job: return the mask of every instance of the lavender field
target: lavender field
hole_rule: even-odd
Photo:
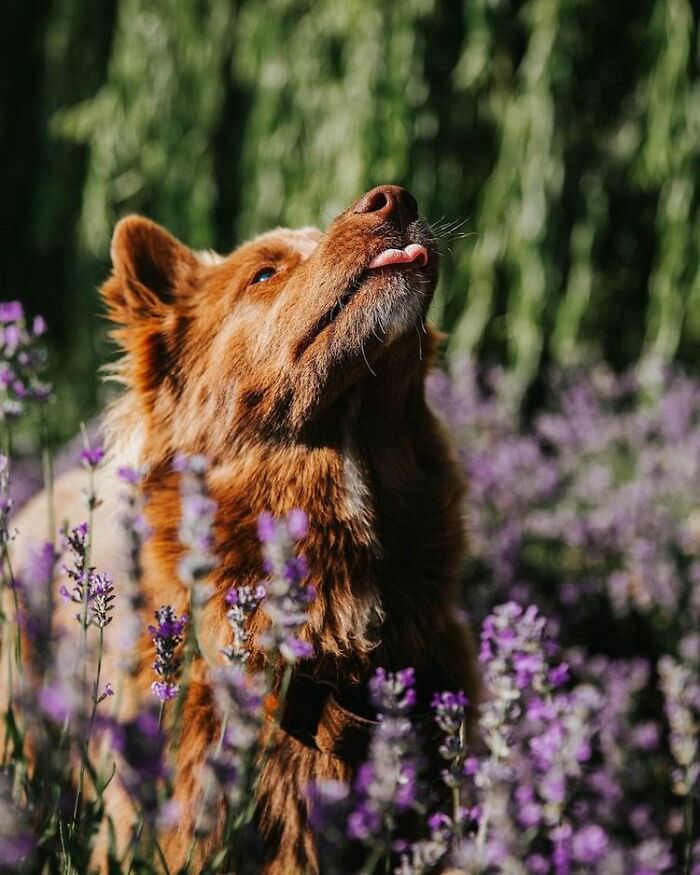
[[[501,873],[639,875],[700,872],[700,381],[669,370],[654,387],[605,369],[551,375],[540,411],[527,417],[512,407],[503,375],[465,363],[430,376],[430,399],[455,436],[469,489],[465,509],[470,547],[463,571],[465,616],[478,638],[484,693],[473,738],[465,730],[466,698],[455,691],[435,696],[431,728],[415,713],[411,665],[394,675],[378,669],[369,690],[378,718],[365,762],[352,786],[326,783],[308,787],[324,873]],[[3,742],[0,775],[0,872],[89,873],[96,843],[106,846],[110,873],[166,872],[158,834],[178,819],[167,752],[163,715],[175,717],[188,683],[198,613],[181,617],[168,605],[144,621],[153,643],[153,692],[137,717],[124,724],[115,717],[121,678],[103,676],[100,657],[119,599],[138,607],[139,551],[148,533],[141,514],[138,471],[122,468],[122,525],[131,548],[129,574],[115,581],[90,563],[92,515],[99,500],[93,476],[105,463],[105,452],[93,430],[74,461],[85,469],[84,518],[55,523],[55,544],[42,531],[16,533],[14,518],[29,492],[52,480],[50,455],[13,459],[14,438],[33,434],[40,449],[52,403],[41,318],[28,323],[18,302],[0,304],[2,455],[0,462],[0,536],[2,547]],[[258,527],[268,575],[256,589],[233,587],[228,595],[230,636],[226,665],[214,680],[224,728],[208,758],[191,857],[225,810],[225,838],[203,869],[185,866],[185,871],[255,873],[254,790],[265,747],[266,728],[280,718],[285,686],[270,707],[270,677],[246,669],[246,617],[260,606],[273,622],[265,646],[285,676],[308,654],[300,632],[312,593],[304,585],[304,516],[300,511],[281,521],[262,516]],[[216,562],[210,529],[215,509],[205,487],[206,459],[178,459],[182,485],[182,584],[196,589]],[[129,849],[117,850],[102,798],[111,782],[120,782],[137,814]],[[75,603],[76,636],[60,636],[52,626],[52,606],[59,600]],[[435,732],[444,766],[441,776],[430,778],[423,767],[420,738]],[[145,631],[137,623],[123,646],[123,672],[129,673],[134,641]]]

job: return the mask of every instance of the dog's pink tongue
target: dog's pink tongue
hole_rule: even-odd
[[[419,262],[421,266],[426,266],[428,262],[428,253],[426,248],[419,244],[410,244],[403,249],[395,249],[391,248],[382,252],[371,261],[368,266],[371,269],[395,264]]]

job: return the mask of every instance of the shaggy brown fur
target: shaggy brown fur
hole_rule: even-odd
[[[113,274],[101,290],[125,356],[118,373],[128,389],[110,418],[118,456],[131,439],[138,462],[148,468],[143,490],[153,534],[145,549],[143,582],[147,616],[164,603],[188,611],[188,591],[177,581],[179,481],[171,466],[175,453],[203,453],[212,461],[207,484],[217,504],[216,542],[220,564],[212,579],[215,594],[202,610],[197,630],[200,653],[184,710],[184,731],[175,754],[177,795],[182,805],[182,821],[163,842],[171,871],[178,869],[191,839],[202,760],[219,727],[207,677],[229,639],[224,596],[230,586],[253,583],[263,576],[255,521],[263,510],[282,517],[294,507],[306,511],[311,527],[302,545],[318,595],[304,633],[315,653],[302,672],[319,682],[308,689],[333,691],[318,707],[308,701],[311,742],[280,732],[260,785],[260,817],[269,874],[316,871],[313,841],[308,828],[304,788],[312,778],[349,778],[354,760],[335,744],[336,723],[362,726],[365,685],[375,666],[416,668],[420,709],[436,690],[463,688],[474,699],[476,683],[470,638],[456,617],[455,590],[463,549],[462,486],[451,447],[424,399],[424,377],[436,347],[436,336],[423,322],[437,278],[437,252],[410,194],[397,186],[383,186],[368,193],[334,221],[325,235],[314,229],[270,231],[221,259],[196,254],[158,226],[140,217],[125,218],[116,228],[112,245]],[[411,242],[427,247],[428,262],[367,269],[372,258],[389,247],[403,248]],[[151,682],[152,652],[144,640],[142,690]],[[275,271],[267,281],[254,282],[265,267]],[[304,712],[304,688],[291,706]]]

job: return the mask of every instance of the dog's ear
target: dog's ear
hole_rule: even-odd
[[[131,215],[118,222],[113,235],[111,249],[113,275],[104,285],[101,291],[113,321],[126,325],[143,318],[156,318],[164,316],[169,307],[190,285],[198,260],[193,252],[162,227],[143,217]]]

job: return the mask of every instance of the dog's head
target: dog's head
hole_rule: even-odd
[[[120,325],[115,334],[126,352],[122,375],[140,399],[142,412],[158,423],[160,435],[177,435],[175,450],[218,453],[232,437],[250,428],[293,434],[338,417],[345,398],[356,397],[364,385],[388,383],[389,394],[397,394],[422,371],[421,345],[426,346],[424,319],[437,280],[437,254],[429,228],[418,213],[414,197],[402,187],[386,185],[371,190],[335,219],[326,233],[309,228],[299,230],[275,229],[241,246],[225,258],[194,253],[157,224],[133,215],[118,223],[112,243],[113,274],[102,289],[111,319]]]

